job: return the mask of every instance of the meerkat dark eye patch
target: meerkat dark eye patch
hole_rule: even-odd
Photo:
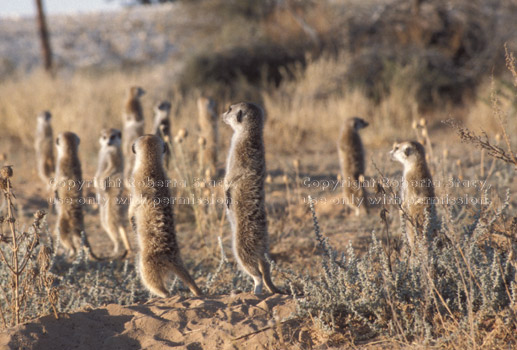
[[[59,145],[59,138],[60,137],[56,138],[56,145]]]
[[[136,154],[135,147],[135,143],[133,143],[132,147],[132,151],[135,155]]]
[[[239,110],[236,117],[237,121],[237,122],[241,123],[242,122],[243,114],[242,110]]]

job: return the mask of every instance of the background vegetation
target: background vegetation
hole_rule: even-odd
[[[216,98],[221,113],[229,103],[244,99],[259,102],[267,112],[265,136],[269,180],[266,189],[275,279],[292,291],[299,310],[292,316],[311,327],[311,344],[357,344],[387,339],[394,344],[432,346],[450,348],[487,348],[516,346],[516,284],[515,165],[490,158],[487,150],[478,152],[474,145],[460,144],[452,129],[441,122],[452,117],[481,136],[486,131],[486,141],[509,153],[516,137],[517,75],[512,52],[517,52],[517,5],[511,0],[470,1],[251,1],[180,1],[153,9],[133,9],[112,19],[123,29],[126,22],[129,35],[145,32],[172,38],[177,46],[167,57],[150,50],[135,58],[122,55],[116,36],[109,30],[95,40],[111,57],[102,64],[82,66],[59,54],[53,77],[37,69],[23,69],[3,60],[0,90],[0,148],[15,171],[13,181],[17,196],[16,214],[21,222],[46,205],[46,193],[38,185],[31,158],[35,115],[44,108],[52,110],[54,132],[72,130],[80,135],[84,178],[91,178],[95,172],[98,134],[102,127],[120,127],[124,93],[128,85],[141,85],[148,91],[143,100],[147,121],[155,102],[169,98],[173,106],[173,133],[184,127],[190,134],[182,143],[173,145],[177,153],[170,177],[187,180],[202,177],[202,169],[197,169],[198,137],[196,97],[204,93]],[[327,206],[319,200],[339,195],[319,186],[308,187],[304,179],[337,180],[338,166],[335,144],[344,117],[360,115],[371,123],[362,136],[368,152],[368,179],[396,178],[401,169],[385,159],[393,141],[417,138],[426,143],[433,177],[445,184],[449,179],[489,181],[490,189],[467,186],[437,189],[441,196],[488,198],[491,205],[439,205],[442,222],[437,241],[419,243],[418,259],[408,257],[403,222],[399,219],[396,206],[385,205],[362,219],[349,217],[342,206]],[[52,267],[43,270],[53,279],[32,294],[41,301],[25,309],[24,320],[57,310],[65,313],[86,305],[141,302],[149,298],[137,279],[133,262],[92,263],[80,256],[75,262],[67,262],[58,252],[42,217],[31,233],[38,232]],[[197,282],[212,294],[229,293],[234,289],[251,290],[252,282],[237,270],[229,253],[230,239],[222,205],[177,207],[179,242],[183,242],[185,259]],[[175,188],[178,195],[222,197],[220,186]],[[86,208],[89,230],[99,238],[93,250],[106,246],[93,206]],[[220,169],[223,165],[231,131],[221,126]],[[11,308],[12,293],[7,287],[2,300],[3,311]],[[188,293],[179,282],[170,287],[176,293]],[[50,291],[59,290],[58,298],[47,304]],[[4,280],[10,279],[9,269],[2,263]],[[310,212],[308,194],[315,200]]]

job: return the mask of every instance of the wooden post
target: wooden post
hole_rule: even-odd
[[[45,15],[43,7],[42,0],[36,0],[36,4],[38,13],[38,26],[42,48],[42,56],[44,67],[47,72],[51,72],[52,66],[52,53],[49,38],[46,22]]]

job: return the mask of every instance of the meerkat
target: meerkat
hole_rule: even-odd
[[[157,135],[144,135],[136,140],[133,146],[133,151],[135,155],[135,164],[132,175],[133,179],[132,194],[129,212],[132,224],[137,236],[140,250],[139,255],[139,270],[142,282],[150,292],[161,297],[168,297],[169,293],[166,287],[166,283],[174,273],[181,279],[196,296],[202,295],[201,291],[186,269],[181,258],[175,231],[173,208],[170,191],[166,184],[168,180],[163,165],[163,155],[165,148],[163,141]]]
[[[411,220],[412,230],[407,230],[409,244],[412,250],[414,249],[415,235],[424,225],[427,214],[432,224],[436,219],[436,213],[434,204],[435,194],[432,177],[426,161],[425,150],[422,144],[415,141],[410,141],[395,144],[390,154],[393,160],[400,162],[404,165],[401,192],[401,206]]]
[[[231,144],[227,159],[224,187],[226,198],[226,208],[232,231],[232,246],[234,255],[239,265],[254,281],[254,294],[262,293],[263,283],[271,293],[281,293],[271,280],[269,264],[265,256],[269,251],[269,247],[265,203],[264,183],[266,174],[264,145],[263,138],[264,114],[261,108],[254,104],[242,102],[229,107],[228,111],[223,114],[223,121],[232,127],[234,132],[231,140]]]
[[[51,113],[48,111],[44,111],[37,115],[37,125],[35,137],[35,145],[36,157],[38,173],[41,179],[50,190],[50,179],[54,176],[55,164],[53,149],[54,140],[53,139],[53,130],[51,124]]]
[[[212,176],[216,174],[217,160],[218,125],[217,121],[216,105],[214,100],[206,97],[198,97],[197,103],[199,118],[199,123],[201,131],[201,135],[205,140],[202,163]]]
[[[169,165],[171,158],[171,152],[170,147],[172,139],[171,136],[171,130],[170,119],[169,119],[171,107],[171,103],[167,101],[162,101],[154,107],[154,120],[153,133],[161,138],[166,146],[166,152],[164,155],[164,159],[165,167],[169,169]]]
[[[124,172],[125,185],[128,186],[128,180],[131,175],[134,163],[134,155],[131,148],[136,139],[144,134],[145,122],[140,98],[146,93],[143,89],[137,86],[133,86],[129,88],[123,114],[123,120],[124,124],[123,129],[123,134],[122,147],[125,161]]]
[[[356,216],[360,215],[361,211],[368,213],[368,207],[367,194],[363,185],[365,168],[365,154],[363,144],[359,132],[362,129],[367,127],[369,123],[358,117],[353,117],[345,120],[341,130],[340,137],[337,143],[338,153],[343,181],[344,187],[345,203],[354,210]]]
[[[78,148],[80,141],[79,137],[75,133],[69,132],[64,132],[59,134],[56,140],[57,156],[57,164],[55,174],[54,190],[58,216],[56,226],[56,230],[61,242],[66,250],[70,258],[75,258],[78,248],[81,247],[81,232],[84,232],[84,218],[82,208],[82,176],[81,163],[78,156]],[[97,260],[101,260],[91,250],[87,239],[85,243],[89,251],[91,257]]]
[[[123,258],[131,249],[127,234],[124,225],[126,218],[124,207],[117,200],[122,196],[123,188],[122,182],[123,172],[123,159],[121,147],[121,132],[116,129],[102,129],[99,140],[101,147],[99,151],[99,159],[97,171],[95,177],[95,183],[100,210],[100,218],[102,227],[107,233],[113,244],[113,256],[120,254],[119,234],[126,251],[122,254]]]

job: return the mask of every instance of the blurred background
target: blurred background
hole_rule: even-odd
[[[24,0],[4,2],[0,5],[0,120],[4,134],[28,146],[32,141],[24,139],[28,122],[42,109],[52,110],[59,125],[85,134],[96,145],[97,130],[88,133],[92,118],[104,126],[120,127],[122,103],[126,88],[133,83],[143,86],[148,92],[145,103],[149,112],[158,99],[172,99],[177,117],[189,127],[187,116],[195,112],[194,99],[201,93],[217,98],[221,110],[230,102],[243,99],[256,101],[265,106],[269,114],[283,116],[270,120],[276,130],[287,129],[289,142],[282,142],[278,150],[295,151],[300,142],[313,141],[321,148],[320,141],[332,148],[342,119],[355,113],[373,122],[370,133],[382,135],[371,142],[394,141],[396,132],[422,117],[435,121],[434,127],[441,127],[440,121],[451,116],[489,131],[493,128],[490,97],[495,91],[511,113],[515,113],[515,89],[504,56],[517,51],[517,2],[510,0],[321,0],[179,0],[173,1],[125,0],[95,1]],[[325,123],[313,117],[326,115]],[[31,104],[24,102],[29,93]]]

